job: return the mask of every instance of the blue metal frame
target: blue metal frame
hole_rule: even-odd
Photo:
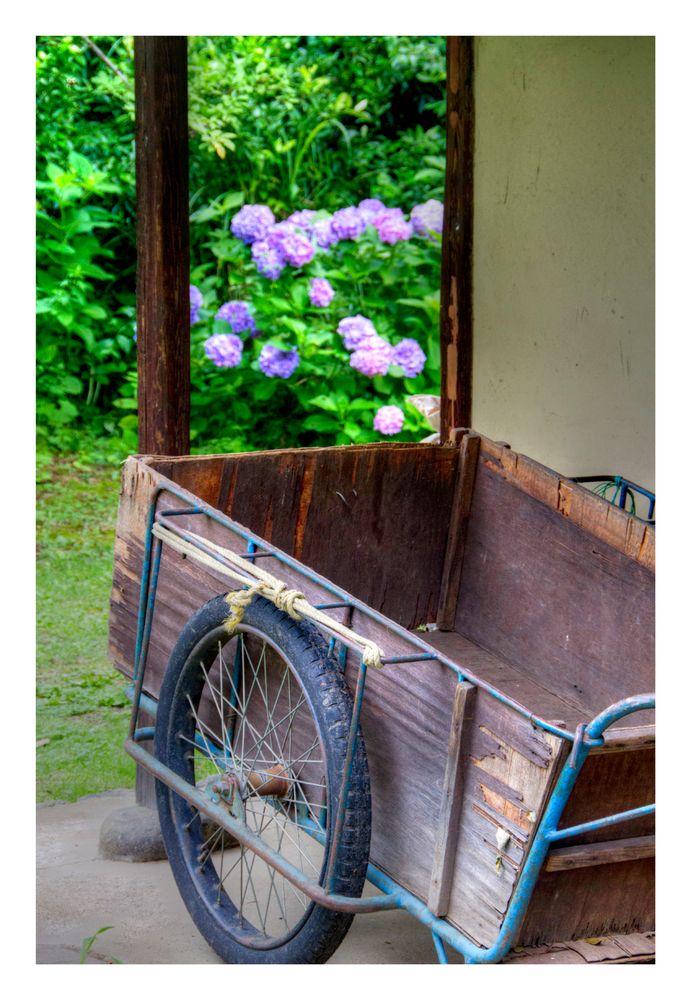
[[[652,804],[564,829],[557,829],[563,811],[590,750],[603,744],[606,729],[621,718],[638,711],[654,708],[655,696],[648,694],[627,698],[607,708],[588,724],[581,724],[573,733],[536,716],[512,699],[433,649],[418,637],[397,625],[290,557],[239,526],[229,518],[176,487],[160,485],[153,495],[147,521],[135,651],[134,683],[127,691],[133,702],[129,736],[124,748],[144,767],[190,801],[200,794],[172,773],[139,744],[153,735],[152,727],[136,728],[140,708],[155,718],[157,702],[144,693],[144,678],[163,543],[152,531],[156,521],[183,515],[203,515],[246,540],[248,561],[271,556],[334,595],[335,601],[316,606],[323,608],[347,607],[375,620],[419,649],[418,654],[382,658],[385,665],[433,660],[450,669],[459,681],[469,681],[541,728],[574,744],[556,783],[526,857],[497,938],[489,948],[479,947],[441,917],[435,916],[424,903],[370,863],[366,878],[385,895],[358,899],[333,895],[331,875],[336,848],[344,819],[367,671],[360,657],[344,776],[337,801],[335,830],[327,868],[326,890],[286,862],[226,811],[203,799],[203,808],[242,843],[254,850],[320,905],[352,912],[368,912],[396,908],[404,909],[429,928],[440,963],[446,964],[445,943],[463,955],[467,965],[502,961],[510,949],[523,920],[548,850],[553,842],[652,813],[656,807]],[[219,553],[168,523],[168,528],[217,560],[222,565],[227,563]],[[165,492],[188,504],[184,509],[157,511],[159,496]],[[305,818],[299,824],[316,839],[324,839],[318,826]],[[346,645],[340,640],[340,667],[345,668]],[[220,749],[204,746],[206,752],[223,754]]]
[[[656,495],[647,489],[619,475],[608,475],[592,476],[594,475],[573,477],[572,481],[579,484],[594,483],[605,483],[607,487],[614,486],[614,493],[611,500],[602,493],[595,492],[608,502],[625,510],[627,497],[631,497],[633,507],[635,507],[635,500],[632,493],[637,493],[646,498],[648,502],[648,512],[645,518],[632,512],[631,515],[654,525],[654,512],[656,500]]]

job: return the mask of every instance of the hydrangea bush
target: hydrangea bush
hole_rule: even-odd
[[[210,236],[209,257],[194,268],[190,293],[193,357],[192,434],[196,447],[238,449],[268,447],[418,439],[430,431],[422,415],[406,401],[409,394],[439,391],[439,272],[443,204],[433,199],[411,207],[409,212],[373,197],[328,213],[314,208],[298,208],[281,220],[268,205],[246,204]]]

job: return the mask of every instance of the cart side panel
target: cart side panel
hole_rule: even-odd
[[[486,692],[478,689],[467,743],[464,748],[462,797],[454,868],[447,918],[477,944],[490,947],[500,930],[510,899],[560,765],[563,741],[549,733],[536,729],[530,722],[499,702]],[[506,835],[510,840],[500,848],[498,840]]]
[[[203,458],[147,459],[155,469],[366,603],[407,628],[435,620],[458,460],[458,448],[412,444],[303,449]]]
[[[127,676],[132,676],[133,670],[145,533],[150,504],[156,490],[169,480],[143,460],[131,458],[124,467],[116,533],[114,579],[111,594],[109,652],[115,667]],[[227,577],[210,570],[164,545],[147,664],[146,689],[153,697],[157,696],[165,669],[177,637],[190,616],[210,598],[234,588]],[[247,552],[247,544],[242,538],[207,518],[183,516],[175,518],[176,527],[202,534],[204,538],[240,553]],[[263,566],[300,591],[313,603],[327,602],[332,596],[318,581],[309,579],[273,559],[264,559]],[[390,655],[402,655],[415,651],[403,640],[398,638],[382,627],[379,634]],[[180,506],[180,501],[163,491],[157,506],[161,510]],[[331,613],[339,621],[346,615],[344,609],[334,609]]]
[[[655,816],[652,814],[560,842],[559,849],[591,844],[581,860],[582,868],[542,872],[520,935],[521,943],[528,945],[615,933],[653,930],[655,925],[654,856],[602,864],[594,845],[614,845],[618,841],[629,841],[646,852],[655,829]],[[606,815],[621,812],[651,803],[655,800],[655,750],[645,749],[595,753],[586,761],[563,814],[561,827],[572,826]]]
[[[483,439],[466,539],[459,599],[455,627],[460,633],[502,657],[572,704],[587,718],[618,699],[654,688],[654,575],[645,565],[589,533],[553,506],[533,497],[509,480],[484,449]],[[551,476],[556,497],[560,480],[557,475],[543,469],[545,481]],[[653,722],[648,712],[635,719],[637,724]],[[637,533],[640,522],[624,514]],[[611,504],[592,498],[614,512]]]
[[[450,890],[446,918],[479,944],[491,945],[499,929],[558,767],[563,741],[535,728],[530,722],[481,689],[476,689],[462,727],[461,779],[455,791],[460,801],[454,813],[451,876],[442,889]],[[391,666],[369,672],[361,719],[368,754],[372,791],[372,833],[370,861],[426,903],[433,897],[432,880],[439,857],[438,843],[450,841],[441,828],[445,779],[456,677],[433,661]],[[499,828],[510,834],[510,842],[500,851],[496,842]],[[347,676],[352,687],[355,675],[355,657],[348,656]],[[386,635],[374,626],[366,630],[375,640],[386,642]]]

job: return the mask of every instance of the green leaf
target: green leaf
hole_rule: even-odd
[[[308,405],[315,406],[327,411],[338,412],[338,405],[331,397],[324,395],[320,395],[307,401]]]
[[[94,304],[90,304],[83,308],[83,312],[95,319],[107,319],[108,314],[102,306]]]
[[[358,440],[361,435],[361,428],[357,425],[350,422],[346,422],[343,426],[343,430],[346,435],[352,440]]]
[[[112,275],[101,268],[97,265],[92,263],[87,263],[80,266],[82,271],[82,272],[88,276],[102,279],[108,279],[112,278]]]
[[[338,431],[341,427],[340,423],[325,415],[316,414],[307,417],[302,425],[307,429],[323,432]]]
[[[379,406],[378,402],[371,400],[359,398],[361,399],[356,399],[350,402],[348,407],[348,411],[359,411],[375,409]]]
[[[83,388],[82,382],[74,376],[66,375],[62,380],[62,387],[65,392],[69,394],[78,394],[82,392]]]
[[[113,401],[114,406],[120,409],[125,409],[136,410],[138,404],[136,399],[132,398],[118,398]]]

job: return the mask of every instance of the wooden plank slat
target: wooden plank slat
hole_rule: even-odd
[[[441,808],[438,821],[437,836],[432,864],[432,874],[428,899],[428,907],[436,916],[443,916],[447,913],[453,876],[462,794],[462,781],[461,752],[463,737],[464,721],[471,706],[476,687],[466,682],[462,682],[457,685],[454,697],[445,774],[443,783]]]
[[[596,538],[548,504],[517,488],[485,461],[485,442],[483,438],[464,550],[463,584],[460,593],[455,626],[458,632],[504,659],[560,697],[579,708],[583,722],[620,698],[654,689],[654,575],[640,563]],[[654,721],[648,711],[624,720],[639,725]]]
[[[655,528],[634,517],[585,488],[524,455],[514,452],[507,446],[483,437],[481,447],[481,461],[517,489],[527,494],[590,534],[653,572],[655,568]]]
[[[546,871],[559,871],[648,858],[655,856],[655,839],[654,835],[553,849],[548,855],[545,866]]]
[[[456,483],[451,508],[449,530],[441,582],[437,623],[441,630],[453,630],[460,589],[466,533],[470,515],[481,437],[472,431],[463,436],[460,444]]]

